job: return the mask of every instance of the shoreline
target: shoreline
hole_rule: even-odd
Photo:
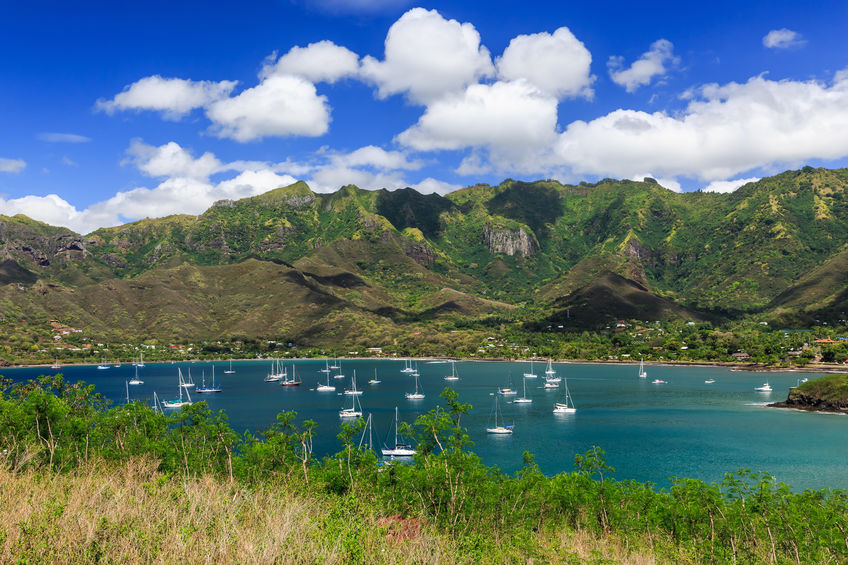
[[[703,368],[720,367],[738,371],[770,373],[775,372],[790,372],[828,374],[848,373],[848,366],[843,367],[830,365],[813,365],[802,367],[779,367],[754,363],[747,364],[735,362],[707,361],[665,361],[661,362],[647,362],[646,367],[690,367]],[[285,360],[302,361],[337,359],[351,361],[373,360],[396,361],[407,359],[418,361],[448,363],[452,361],[503,362],[530,363],[531,359],[527,358],[514,359],[504,358],[461,358],[424,356],[420,357],[392,356],[357,356],[353,357],[290,357]],[[226,359],[218,358],[214,359],[173,359],[150,361],[144,364],[212,362],[231,362],[270,361],[272,358],[248,358]],[[552,359],[552,363],[565,364],[621,365],[630,366],[639,366],[639,361],[603,360],[571,359]],[[52,364],[33,364],[11,364],[0,367],[0,372],[4,369],[31,368],[51,368]],[[64,363],[60,367],[98,366],[97,362],[89,363]],[[543,363],[547,360],[538,358],[531,361]],[[121,363],[121,366],[125,365],[134,366],[130,363]]]

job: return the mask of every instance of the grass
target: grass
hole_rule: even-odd
[[[273,480],[249,486],[210,475],[192,479],[159,473],[156,460],[141,457],[113,467],[102,462],[90,462],[68,473],[0,468],[0,563],[92,563],[99,562],[134,563],[448,563],[504,562],[613,563],[643,564],[684,562],[683,556],[659,560],[653,556],[648,543],[632,545],[634,540],[599,537],[587,531],[547,531],[530,539],[512,537],[507,526],[498,542],[499,554],[479,553],[468,539],[461,541],[438,531],[424,519],[379,512],[353,494],[344,497],[313,494]]]

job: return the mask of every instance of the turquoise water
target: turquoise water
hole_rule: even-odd
[[[314,448],[319,456],[337,451],[338,409],[351,405],[350,397],[341,395],[342,388],[349,387],[349,377],[355,369],[364,413],[373,413],[375,445],[381,443],[391,429],[395,406],[399,407],[401,420],[409,421],[436,406],[441,390],[449,383],[474,410],[462,420],[475,444],[473,450],[487,463],[512,473],[521,466],[523,450],[532,451],[545,474],[573,470],[573,456],[596,445],[604,449],[617,477],[668,486],[670,477],[699,478],[710,482],[721,480],[724,473],[743,468],[769,472],[798,490],[808,488],[848,488],[848,420],[842,416],[765,408],[762,404],[785,399],[789,389],[802,377],[815,378],[814,374],[734,371],[721,368],[646,366],[649,379],[638,379],[636,366],[565,363],[553,364],[559,375],[567,376],[569,388],[578,410],[574,415],[554,415],[551,408],[562,392],[542,390],[544,365],[534,367],[540,378],[527,381],[527,396],[535,401],[531,404],[511,404],[511,397],[501,398],[500,406],[507,423],[515,423],[512,436],[489,436],[484,429],[490,423],[496,388],[508,385],[509,376],[521,396],[521,376],[530,366],[526,363],[458,361],[459,381],[448,383],[442,378],[450,372],[450,364],[418,362],[425,400],[408,401],[403,394],[414,389],[414,378],[401,372],[403,361],[369,360],[341,362],[347,380],[330,380],[337,388],[336,393],[315,391],[325,361],[296,361],[303,384],[297,388],[262,382],[271,363],[250,360],[232,363],[237,373],[225,376],[226,363],[216,363],[216,376],[225,391],[219,394],[193,395],[193,400],[206,400],[212,409],[224,409],[236,430],[260,430],[274,422],[278,411],[297,410],[300,420],[311,418],[319,423]],[[82,380],[96,385],[97,390],[116,402],[124,402],[126,381],[135,373],[131,365],[101,371],[92,366],[65,367],[55,371],[44,368],[2,369],[2,375],[18,380],[61,371],[68,380]],[[161,400],[177,396],[177,367],[190,372],[199,386],[202,370],[211,375],[211,363],[192,363],[148,363],[139,373],[145,384],[129,388],[133,399],[149,401],[156,390]],[[770,395],[752,390],[767,380],[774,389]],[[383,383],[367,385],[375,370]],[[669,382],[659,386],[650,382],[659,377]],[[717,380],[713,385],[703,383],[710,378]]]

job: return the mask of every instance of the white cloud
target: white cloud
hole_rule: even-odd
[[[443,195],[462,188],[462,185],[453,184],[438,180],[431,177],[427,177],[420,182],[410,186],[422,194],[427,194],[434,193]]]
[[[0,158],[0,172],[17,173],[24,169],[26,166],[26,162],[22,159]]]
[[[332,156],[332,160],[336,163],[351,167],[368,166],[383,169],[417,170],[421,168],[422,163],[416,160],[410,161],[405,153],[398,151],[387,151],[377,146],[369,145],[346,154],[337,154]]]
[[[385,42],[385,53],[383,62],[367,55],[362,61],[361,76],[376,84],[378,97],[385,98],[393,94],[406,93],[410,100],[417,103],[428,103],[450,92],[461,91],[465,86],[477,82],[480,78],[493,76],[494,70],[488,49],[480,44],[480,35],[472,24],[444,19],[437,11],[415,8],[407,12],[390,27]]]
[[[762,38],[762,42],[765,47],[775,49],[785,49],[804,45],[806,42],[799,33],[785,28],[775,30],[771,30]]]
[[[558,98],[583,96],[590,99],[593,95],[592,84],[595,78],[590,74],[591,54],[581,41],[576,38],[567,27],[561,27],[552,34],[540,33],[529,35],[521,35],[513,38],[501,57],[497,58],[498,77],[505,80],[526,79],[542,91]]]
[[[838,74],[831,86],[815,81],[773,81],[757,76],[742,84],[708,85],[696,91],[684,112],[673,116],[662,112],[650,113],[632,110],[617,110],[589,122],[577,121],[570,124],[560,138],[558,145],[559,163],[571,167],[575,172],[626,177],[648,170],[667,176],[693,176],[706,181],[723,180],[752,169],[782,165],[795,166],[809,159],[836,159],[848,155],[848,74]]]
[[[208,106],[206,112],[208,118],[213,122],[212,131],[219,137],[225,137],[244,142],[270,136],[286,136],[290,135],[319,136],[327,132],[330,120],[330,112],[326,96],[318,96],[314,84],[302,78],[293,76],[270,76],[255,87],[245,90],[235,97],[216,101]]]
[[[63,156],[61,160],[63,164],[67,165],[68,166],[74,166],[74,167],[78,166],[78,164],[67,156]]]
[[[133,164],[143,173],[152,177],[183,177],[203,180],[209,178],[212,174],[229,169],[211,153],[207,152],[195,160],[191,153],[173,141],[158,147],[145,144],[140,139],[133,139],[127,151],[127,161]]]
[[[54,143],[81,143],[90,142],[91,138],[82,135],[70,133],[45,132],[38,134],[37,138],[42,141]]]
[[[507,82],[497,82],[490,85],[480,84],[469,86],[463,93],[443,98],[431,104],[417,123],[397,136],[399,142],[418,151],[453,150],[470,147],[487,149],[498,168],[513,168],[517,170],[534,169],[545,156],[546,150],[556,142],[557,100],[541,92],[524,80]]]
[[[761,179],[758,177],[751,177],[749,178],[745,178],[726,181],[713,181],[705,187],[701,189],[704,192],[728,193],[733,192],[746,184],[756,182]]]
[[[161,112],[166,119],[178,119],[194,109],[206,106],[215,101],[228,96],[238,81],[197,81],[175,78],[164,78],[158,75],[143,78],[127,86],[111,100],[97,100],[96,108],[110,114],[123,110],[148,110]]]
[[[339,46],[327,40],[310,44],[306,47],[295,46],[277,60],[272,55],[260,71],[260,78],[265,78],[276,75],[292,75],[299,76],[314,83],[321,82],[332,83],[342,78],[357,75],[359,71],[359,56],[345,47]]]
[[[667,71],[667,64],[674,65],[679,64],[679,59],[673,55],[673,45],[669,40],[660,39],[651,44],[649,51],[643,53],[639,59],[633,62],[629,68],[622,68],[624,61],[623,57],[610,57],[608,64],[611,79],[617,84],[625,87],[627,92],[634,92],[641,86],[648,85],[655,76],[664,75]]]

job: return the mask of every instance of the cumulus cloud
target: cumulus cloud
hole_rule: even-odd
[[[512,39],[501,57],[496,60],[499,78],[506,80],[526,79],[540,90],[558,98],[575,97],[582,96],[590,99],[593,95],[592,84],[596,78],[590,74],[591,54],[581,41],[576,38],[567,27],[561,27],[552,34],[544,33],[518,36]]]
[[[438,180],[431,177],[428,177],[417,183],[410,186],[422,194],[427,194],[434,193],[443,195],[456,190],[462,187],[461,185],[453,184]]]
[[[26,162],[22,159],[0,158],[0,172],[17,173],[24,169],[26,166]]]
[[[701,189],[704,193],[705,192],[730,193],[747,184],[759,181],[761,177],[752,177],[748,178],[725,181],[714,181]]]
[[[485,148],[494,156],[493,160],[501,167],[523,170],[535,167],[545,152],[556,140],[557,102],[555,98],[540,91],[524,79],[514,81],[471,85],[462,93],[441,99],[431,104],[417,123],[397,136],[397,140],[404,145],[420,151],[449,150],[468,148]]]
[[[45,132],[38,134],[37,138],[42,141],[54,143],[81,143],[90,142],[91,138],[82,135],[70,133]]]
[[[211,153],[207,152],[195,159],[191,153],[175,142],[170,142],[159,147],[146,144],[139,139],[133,139],[127,151],[127,159],[123,162],[133,164],[143,173],[152,177],[181,177],[197,179],[208,179],[212,174],[230,169]]]
[[[611,56],[608,62],[609,73],[612,80],[617,84],[625,87],[627,92],[634,92],[641,86],[650,84],[654,77],[666,74],[668,65],[675,65],[679,63],[679,59],[673,55],[673,45],[669,40],[660,39],[651,44],[650,49],[642,55],[627,68],[623,68],[624,62],[623,57]]]
[[[666,176],[692,176],[706,181],[723,180],[756,168],[780,165],[796,165],[808,159],[835,159],[848,155],[848,74],[837,74],[831,85],[815,81],[770,81],[759,75],[742,84],[708,85],[696,90],[685,111],[677,115],[620,109],[588,122],[578,121],[571,123],[560,137],[557,149],[560,163],[579,173],[629,177],[647,169]]]
[[[771,30],[762,38],[762,42],[765,47],[773,49],[785,49],[804,45],[806,42],[800,34],[786,28]]]
[[[164,78],[158,75],[143,78],[125,87],[123,91],[110,100],[97,100],[96,108],[109,114],[124,110],[148,110],[161,112],[166,119],[178,119],[194,109],[203,107],[217,100],[227,97],[236,85],[238,81],[195,81],[177,78]]]
[[[437,11],[415,8],[408,11],[390,27],[385,42],[385,53],[383,62],[367,55],[362,61],[361,76],[378,86],[377,94],[380,99],[394,94],[405,93],[412,102],[425,104],[451,92],[461,91],[464,87],[494,74],[494,69],[488,49],[481,45],[479,33],[472,24],[444,19]]]
[[[206,115],[213,123],[212,132],[219,137],[227,137],[242,142],[260,139],[264,137],[297,135],[306,136],[320,136],[328,131],[330,119],[330,112],[326,96],[318,95],[314,84],[302,78],[288,75],[275,76],[267,78],[255,87],[245,90],[235,97],[219,100],[207,106]]]
[[[274,62],[274,56],[270,57],[260,72],[260,78],[276,75],[292,75],[299,76],[314,83],[321,82],[332,83],[342,78],[356,75],[359,71],[359,58],[357,54],[344,47],[336,45],[332,41],[324,40],[301,47],[297,46],[293,47],[284,55]]]

